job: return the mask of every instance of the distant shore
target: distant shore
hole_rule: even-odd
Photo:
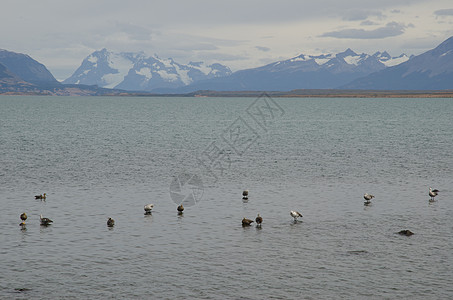
[[[0,91],[0,95],[27,95],[60,96],[102,96],[159,97],[258,97],[265,94],[271,97],[304,98],[453,98],[453,90],[350,90],[328,89],[303,89],[288,91],[213,91],[209,90],[186,93],[174,94],[158,94],[150,92],[133,92],[120,90],[100,88],[91,86],[85,86],[77,87],[73,85],[69,87],[61,87],[44,90],[30,90],[22,92],[18,91]]]
[[[424,91],[404,90],[390,90],[392,91],[384,90],[327,90],[321,89],[319,90],[295,90],[287,92],[262,92],[264,91],[233,92],[200,91],[188,94],[191,96],[196,97],[257,97],[265,93],[272,97],[287,97],[304,98],[308,97],[313,98],[453,98],[453,90]]]

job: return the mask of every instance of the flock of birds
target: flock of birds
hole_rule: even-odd
[[[254,221],[245,217],[242,220],[242,226],[244,227],[251,226],[253,222],[256,222],[256,226],[260,228],[263,221],[263,219],[258,212],[258,214]],[[54,222],[50,219],[42,216],[42,213],[40,216],[40,226],[48,226]],[[430,197],[429,202],[435,202],[434,198],[439,194],[439,190],[430,188],[428,193]],[[20,215],[20,219],[23,221],[19,224],[23,230],[27,227],[25,221],[29,218],[25,212]],[[372,200],[376,196],[366,193],[363,196],[365,200],[364,205],[370,205]],[[151,215],[155,204],[148,204],[144,206],[145,215]],[[294,222],[297,222],[299,217],[303,217],[301,213],[297,211],[291,210],[289,215],[294,218]],[[112,228],[115,224],[115,221],[110,216],[107,221],[107,226]],[[242,194],[243,201],[248,201],[249,190],[244,190]],[[398,234],[411,236],[413,234],[410,230],[401,230]],[[34,199],[41,200],[46,200],[46,193],[38,195],[36,195]],[[184,208],[182,204],[177,207],[177,211],[179,215],[183,215]]]
[[[263,223],[263,218],[261,217],[259,213],[258,212],[257,216],[254,221],[245,217],[242,220],[242,226],[244,227],[251,226],[253,222],[256,222],[257,226],[256,224],[257,227],[261,227],[262,221]],[[302,214],[296,211],[290,211],[290,215],[294,218],[294,222],[297,222],[298,217],[302,217]],[[243,196],[243,201],[248,201],[249,190],[244,190],[242,194]]]

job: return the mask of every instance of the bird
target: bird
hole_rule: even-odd
[[[154,206],[154,204],[148,204],[144,206],[145,214],[146,215],[150,215]]]
[[[19,226],[21,226],[21,229],[25,230],[26,228],[26,224],[24,221],[20,223]]]
[[[242,220],[242,226],[249,226],[255,221],[246,218],[244,217]]]
[[[243,196],[243,198],[241,199],[248,200],[248,195],[249,191],[248,190],[244,190],[242,194]]]
[[[363,197],[364,197],[365,201],[365,205],[367,205],[371,203],[371,199],[375,197],[376,196],[366,193],[365,193]]]
[[[257,225],[257,226],[261,227],[261,225],[263,221],[263,218],[259,215],[261,214],[257,214],[257,216],[255,220],[255,221]]]
[[[302,214],[297,211],[290,211],[290,215],[293,217],[295,222],[297,222],[297,220],[299,217],[303,217]]]
[[[48,218],[43,218],[41,213],[40,218],[40,222],[42,226],[46,226],[50,225],[50,223],[54,222],[50,219]]]
[[[25,212],[20,215],[20,218],[24,223],[25,221],[28,217],[26,213]]]
[[[112,218],[109,217],[108,221],[107,219],[107,226],[109,227],[113,227],[115,223],[115,222]]]
[[[36,194],[35,199],[39,199],[44,200],[46,199],[46,193],[45,193],[41,195],[37,195]]]
[[[181,214],[183,213],[184,209],[183,205],[181,203],[177,208],[178,213]]]
[[[436,197],[438,195],[439,191],[440,190],[434,189],[433,190],[430,186],[429,191],[429,196],[431,197],[430,200],[431,202],[434,201],[434,197]]]
[[[402,230],[397,233],[401,235],[410,236],[414,234],[414,233],[409,230]]]

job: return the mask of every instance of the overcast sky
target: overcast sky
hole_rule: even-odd
[[[112,51],[144,52],[150,55],[155,54],[163,58],[171,57],[182,64],[191,61],[219,62],[228,66],[234,71],[257,66],[303,54],[337,53],[349,48],[359,53],[370,53],[386,50],[394,57],[403,53],[416,55],[433,48],[453,34],[453,0],[279,0],[275,1],[263,0],[127,0],[2,0],[0,23],[0,49],[24,53],[44,64],[58,80],[66,79],[79,67],[83,59],[94,51],[106,48]]]

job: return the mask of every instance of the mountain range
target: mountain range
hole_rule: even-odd
[[[231,70],[226,66],[219,64],[206,65],[204,62],[191,62],[185,65],[176,62],[172,59],[161,59],[156,55],[148,57],[142,52],[138,53],[123,52],[117,53],[104,49],[94,52],[84,59],[80,67],[76,70],[72,76],[62,82],[62,83],[96,85],[107,88],[114,88],[131,91],[152,91],[157,88],[177,88],[188,85],[194,82],[231,75]]]
[[[84,59],[80,67],[67,79],[61,83],[57,81],[44,65],[36,61],[27,55],[0,49],[0,94],[38,94],[61,95],[109,95],[122,94],[143,93],[187,94],[202,90],[221,91],[287,91],[305,89],[384,90],[453,90],[453,37],[450,37],[435,48],[419,55],[410,57],[404,54],[393,58],[386,52],[377,52],[372,55],[356,53],[350,49],[336,54],[308,55],[304,54],[285,60],[279,61],[256,68],[240,70],[233,73],[228,67],[220,64],[207,64],[202,62],[178,63],[171,58],[161,59],[157,55],[147,56],[142,52],[115,53],[104,49],[94,52]]]

